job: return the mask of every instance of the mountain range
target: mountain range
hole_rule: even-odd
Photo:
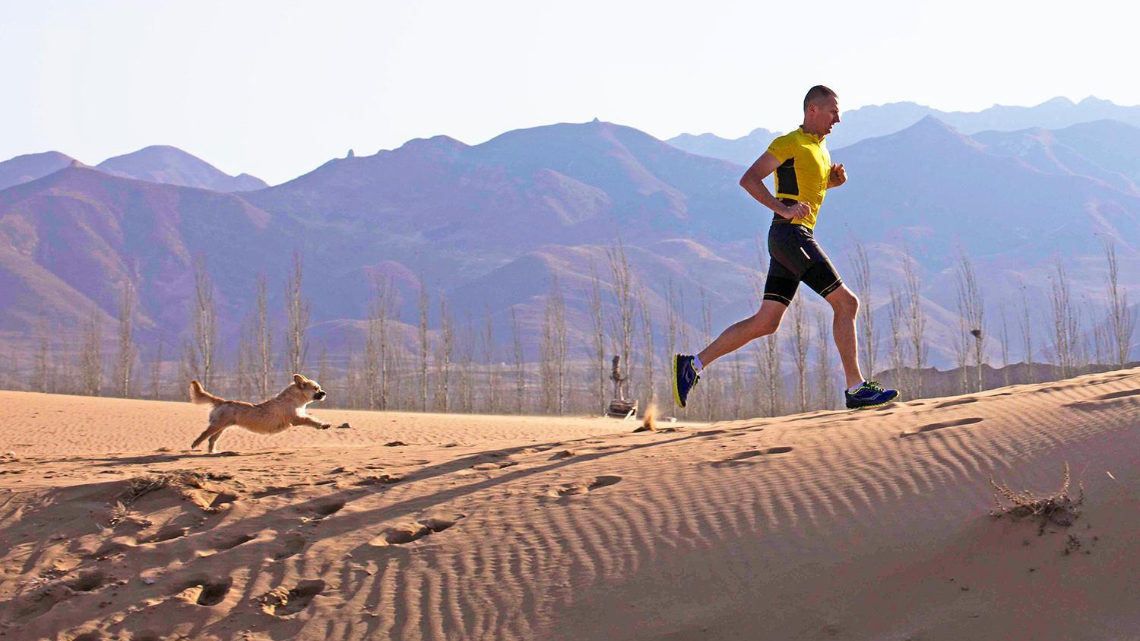
[[[1078,124],[1104,120],[1111,120],[1140,128],[1140,106],[1122,106],[1090,96],[1077,103],[1061,96],[1031,107],[997,105],[977,112],[944,111],[911,102],[905,102],[866,106],[842,112],[842,121],[828,137],[828,147],[833,151],[867,139],[895,133],[931,116],[966,134],[994,131],[1005,132],[1032,129],[1064,129]],[[762,154],[777,133],[758,128],[743,138],[728,139],[709,133],[699,135],[683,134],[668,140],[670,144],[690,152],[723,159],[747,167]],[[800,123],[787,123],[783,131],[794,129]]]
[[[597,274],[613,307],[609,256],[620,246],[636,274],[634,291],[654,326],[658,351],[663,351],[669,302],[683,314],[686,349],[752,311],[764,270],[763,237],[771,216],[739,188],[740,165],[686,152],[630,127],[597,121],[515,130],[473,147],[444,136],[410,141],[399,149],[334,160],[282,185],[233,194],[154,181],[170,172],[138,171],[149,181],[116,175],[106,167],[89,168],[61,154],[22,156],[0,164],[0,180],[47,174],[0,190],[0,296],[11,302],[0,309],[0,340],[15,350],[26,349],[40,313],[53,318],[64,334],[77,328],[95,304],[109,325],[124,283],[133,282],[139,293],[140,340],[176,344],[186,332],[195,256],[205,256],[218,298],[220,324],[231,347],[243,317],[250,313],[257,276],[269,278],[271,309],[280,310],[294,250],[304,257],[306,295],[312,299],[312,338],[334,351],[359,345],[377,275],[391,280],[409,343],[422,287],[432,294],[430,325],[440,327],[439,293],[462,331],[490,322],[503,345],[509,339],[512,307],[520,319],[528,354],[535,354],[552,277],[559,277],[575,357],[584,357],[590,331],[589,292]],[[989,300],[990,334],[996,334],[999,308],[1013,315],[1023,284],[1034,306],[1038,348],[1043,344],[1051,273],[1058,258],[1066,267],[1088,328],[1105,295],[1101,238],[1115,240],[1125,286],[1140,288],[1140,197],[1136,189],[1138,128],[1118,121],[1099,121],[1061,128],[967,134],[930,115],[897,132],[865,139],[832,152],[848,168],[849,184],[829,192],[816,234],[851,285],[850,247],[856,238],[866,246],[874,268],[871,303],[881,333],[886,333],[888,289],[900,286],[905,247],[911,248],[922,276],[934,365],[951,365],[957,323],[954,268],[960,252],[972,256]],[[823,303],[809,293],[803,297],[812,313],[826,313]]]

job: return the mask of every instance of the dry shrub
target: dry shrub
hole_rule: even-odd
[[[1010,488],[1008,484],[996,482],[991,475],[990,484],[996,491],[994,495],[996,508],[989,513],[997,519],[1007,515],[1015,519],[1030,518],[1039,524],[1039,535],[1043,534],[1046,526],[1053,525],[1061,527],[1070,527],[1079,516],[1084,497],[1083,483],[1079,488],[1076,500],[1068,495],[1071,480],[1069,466],[1066,461],[1064,468],[1064,476],[1062,486],[1058,492],[1048,495],[1041,495],[1028,490],[1017,492]]]

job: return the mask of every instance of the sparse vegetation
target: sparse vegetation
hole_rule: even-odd
[[[990,484],[995,490],[994,498],[996,506],[990,513],[994,518],[1010,517],[1016,519],[1030,519],[1038,524],[1039,534],[1043,534],[1047,526],[1070,527],[1080,515],[1080,507],[1085,499],[1083,485],[1079,487],[1078,494],[1075,499],[1068,494],[1071,481],[1069,465],[1065,463],[1062,487],[1055,493],[1044,495],[1029,490],[1015,491],[1005,483],[998,483],[990,476]]]

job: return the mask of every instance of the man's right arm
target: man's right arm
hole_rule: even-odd
[[[754,198],[763,205],[782,217],[790,219],[807,216],[811,209],[804,203],[797,203],[791,206],[784,205],[776,198],[763,183],[763,179],[772,174],[781,163],[772,153],[766,152],[755,161],[742,177],[739,184]]]

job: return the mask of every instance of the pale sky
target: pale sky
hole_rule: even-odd
[[[227,0],[1,0],[0,11],[0,161],[20,154],[57,150],[91,164],[153,144],[175,145],[232,174],[247,172],[277,185],[353,148],[358,156],[394,148],[413,138],[445,134],[474,145],[511,129],[597,118],[638,128],[664,140],[683,132],[739,137],[757,127],[786,131],[800,123],[802,94],[813,84],[826,84],[839,93],[841,109],[908,100],[945,110],[977,111],[996,104],[1034,105],[1059,95],[1078,101],[1090,95],[1128,105],[1140,104],[1140,84],[1134,72],[1138,10],[1123,2],[1031,2],[998,0],[931,3],[887,0],[834,2],[686,1],[622,2],[618,0],[561,2],[535,0],[319,2]]]

